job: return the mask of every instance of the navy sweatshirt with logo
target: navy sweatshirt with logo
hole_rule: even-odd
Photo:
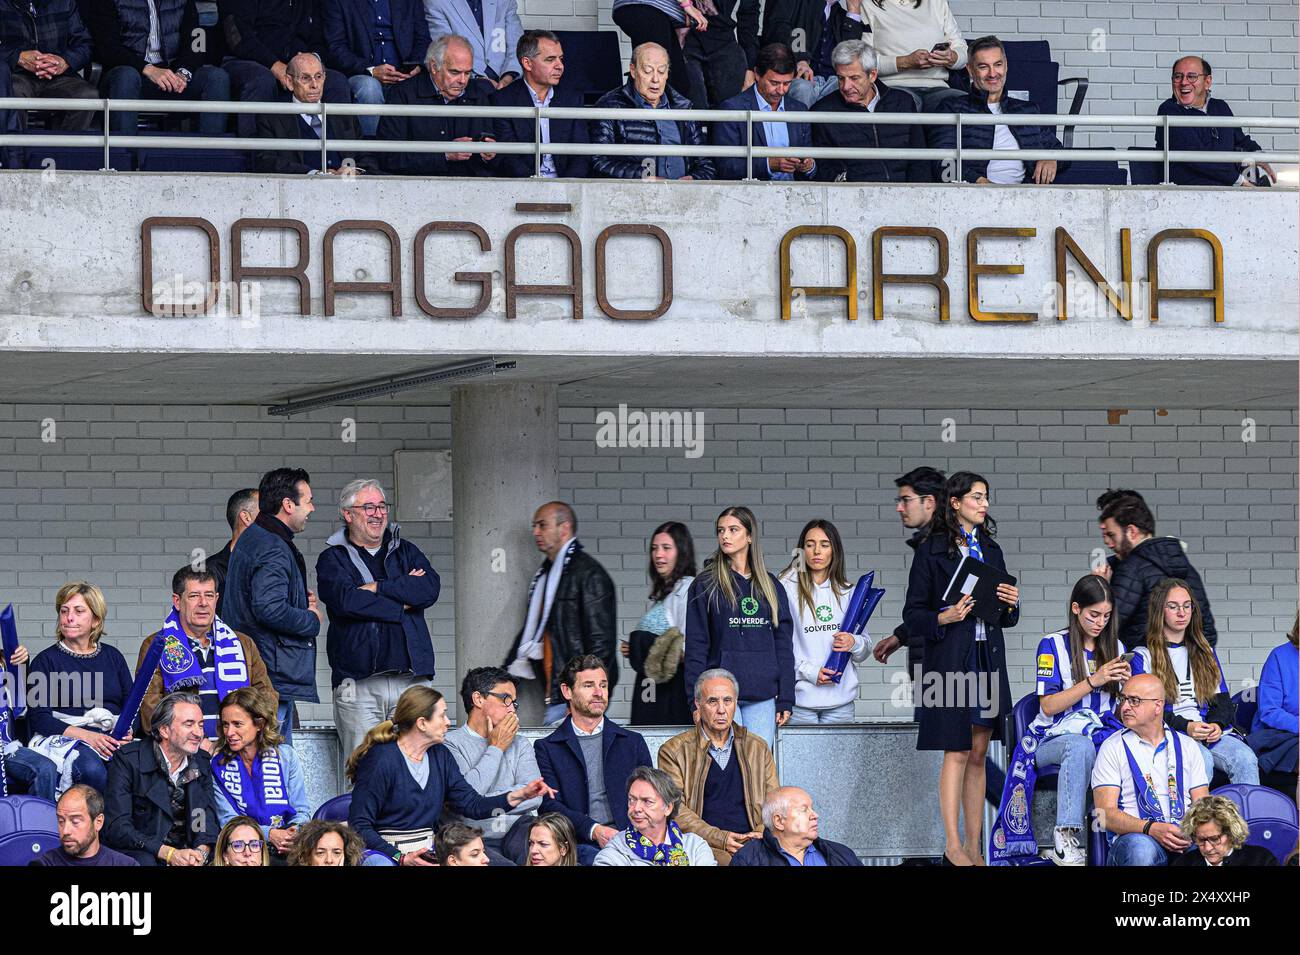
[[[792,638],[793,619],[784,590],[773,575],[768,574],[778,602],[774,626],[772,609],[751,581],[728,569],[737,595],[736,603],[728,606],[708,571],[697,577],[688,591],[685,651],[686,690],[693,702],[695,682],[704,670],[720,667],[729,670],[739,682],[739,700],[748,703],[775,699],[777,712],[792,710],[794,702],[795,666]]]

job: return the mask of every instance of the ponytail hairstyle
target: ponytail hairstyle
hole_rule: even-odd
[[[774,629],[777,625],[779,605],[773,580],[767,571],[763,559],[756,517],[749,508],[742,506],[732,506],[724,509],[715,521],[715,537],[717,522],[726,517],[734,517],[741,523],[750,537],[748,557],[752,588],[768,603],[771,611],[771,622]],[[719,545],[706,563],[703,575],[708,578],[707,587],[710,603],[717,592],[721,593],[723,607],[734,607],[739,599],[732,578],[730,561]]]
[[[961,525],[951,501],[955,498],[959,499],[969,494],[977,483],[985,484],[987,494],[991,494],[991,486],[985,478],[969,470],[953,473],[947,480],[942,491],[942,500],[938,501],[931,525],[931,534],[937,534],[948,542],[948,554],[952,556],[959,553],[958,545],[964,541]],[[996,538],[996,523],[991,514],[987,513],[980,529],[981,537]]]
[[[807,567],[803,554],[803,550],[808,534],[815,529],[823,530],[830,542],[832,554],[827,578],[836,596],[841,597],[849,591],[845,568],[846,563],[841,536],[833,523],[825,519],[813,519],[804,526],[797,541],[796,553],[782,575],[795,571],[798,591],[798,606],[791,609],[797,613],[806,608],[809,615],[814,612],[813,590],[814,586],[811,572]]]
[[[369,730],[362,742],[350,756],[346,765],[346,778],[355,784],[357,767],[374,746],[396,741],[400,735],[413,729],[419,719],[430,719],[438,702],[444,698],[438,690],[419,685],[410,687],[402,693],[396,705],[393,719],[385,720]]]
[[[1084,635],[1078,616],[1073,611],[1072,606],[1077,603],[1081,612],[1086,608],[1108,602],[1112,608],[1111,618],[1095,639],[1094,660],[1098,667],[1119,655],[1118,618],[1114,610],[1114,603],[1110,584],[1099,576],[1090,573],[1080,578],[1073,587],[1067,607],[1069,620],[1069,649],[1072,678],[1075,684],[1086,681],[1089,677],[1084,644]],[[1099,689],[1111,695],[1119,695],[1120,689],[1119,681],[1111,681]]]
[[[656,536],[666,533],[672,538],[677,553],[675,565],[666,579],[660,576],[655,568],[653,558],[649,560],[648,573],[651,584],[650,601],[655,602],[664,600],[671,594],[680,580],[685,577],[694,577],[697,573],[693,540],[686,525],[677,521],[670,521],[661,524],[651,533],[650,545]]]
[[[1168,645],[1164,633],[1164,607],[1172,590],[1181,588],[1186,591],[1192,604],[1192,613],[1183,644],[1188,649],[1188,658],[1196,700],[1200,704],[1206,703],[1218,693],[1222,675],[1213,650],[1204,636],[1201,609],[1187,581],[1176,578],[1165,578],[1153,589],[1148,602],[1146,645],[1149,651],[1153,674],[1160,680],[1164,688],[1166,699],[1173,705],[1179,698],[1178,680],[1173,670],[1168,653]]]

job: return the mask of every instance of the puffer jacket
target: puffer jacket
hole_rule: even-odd
[[[1149,598],[1153,589],[1165,578],[1177,578],[1187,582],[1201,611],[1204,635],[1211,646],[1217,645],[1217,632],[1207,596],[1200,576],[1188,560],[1182,541],[1172,537],[1158,537],[1139,543],[1124,560],[1112,563],[1111,587],[1114,601],[1114,611],[1119,621],[1119,638],[1130,650],[1145,646]]]
[[[1044,125],[1007,125],[1020,149],[1062,149],[1053,127]],[[967,115],[992,115],[987,102],[987,94],[972,87],[967,96],[954,99],[942,105],[945,111]],[[962,126],[962,149],[990,149],[994,147],[995,125],[970,124]],[[1004,115],[1038,114],[1039,110],[1033,103],[1003,94],[999,104]],[[965,159],[962,164],[962,179],[971,184],[986,176],[989,160]],[[954,126],[939,126],[934,128],[935,148],[953,148],[956,140],[956,131]],[[1026,183],[1032,183],[1037,161],[1024,161]],[[1058,163],[1058,176],[1069,164]]]
[[[590,141],[594,144],[620,144],[659,145],[660,141],[657,126],[653,119],[641,120],[593,120],[590,125]],[[643,179],[646,166],[642,157],[593,155],[590,166],[595,175],[606,178]],[[600,109],[645,109],[630,79],[625,85],[602,96],[595,106]],[[697,180],[711,180],[717,178],[712,158],[702,156],[685,156],[686,174]],[[690,121],[679,121],[677,125],[682,145],[701,146],[707,144],[700,125]],[[664,93],[669,109],[693,109],[693,103],[670,87]]]

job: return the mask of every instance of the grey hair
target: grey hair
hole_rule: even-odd
[[[832,50],[831,59],[833,66],[860,64],[864,72],[869,73],[878,70],[878,61],[876,51],[872,45],[862,40],[846,40],[836,45]]]
[[[386,500],[387,496],[382,486],[378,480],[369,478],[361,478],[348,482],[341,490],[339,502],[340,512],[352,506],[358,494],[367,488],[375,487]]]
[[[434,38],[430,44],[425,56],[426,65],[431,65],[433,70],[441,70],[443,66],[447,49],[454,41],[461,44],[472,53],[472,47],[465,37],[455,34],[443,34]]]
[[[739,687],[737,679],[730,671],[723,668],[714,668],[703,671],[696,681],[694,691],[694,698],[698,703],[701,699],[702,687],[706,682],[716,679],[727,679],[732,685],[735,698],[739,699]]]
[[[647,783],[654,789],[661,800],[673,807],[668,816],[669,820],[674,819],[681,804],[683,796],[682,791],[673,779],[664,771],[648,766],[639,766],[629,775],[625,787],[629,793],[632,785],[639,781]]]
[[[798,788],[786,786],[777,788],[766,794],[761,811],[761,815],[764,826],[769,829],[774,829],[774,820],[777,815],[788,818],[790,811],[790,794]]]
[[[170,725],[173,720],[176,706],[182,704],[189,704],[201,708],[201,700],[197,694],[181,691],[177,691],[168,694],[163,697],[154,710],[151,720],[151,735],[154,740],[161,741],[161,729]]]
[[[324,68],[322,58],[318,54],[308,51],[303,51],[290,58],[287,66],[289,74],[296,76],[297,72],[293,67],[293,61],[302,56],[312,57],[317,61],[323,72]]]

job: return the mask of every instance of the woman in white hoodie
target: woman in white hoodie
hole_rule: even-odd
[[[839,532],[830,521],[815,518],[805,526],[799,537],[795,558],[779,578],[796,621],[793,631],[794,654],[796,666],[795,704],[790,724],[850,723],[854,720],[858,678],[855,665],[846,667],[839,683],[833,682],[833,673],[824,666],[832,651],[848,651],[853,665],[864,661],[870,652],[870,643],[865,633],[857,637],[843,630],[843,620],[852,591],[846,576],[844,550]]]

